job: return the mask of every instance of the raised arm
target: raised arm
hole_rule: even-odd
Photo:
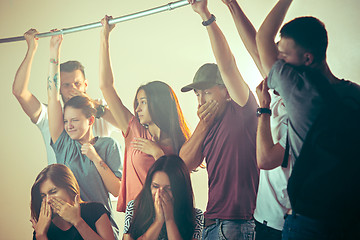
[[[240,37],[242,40],[247,50],[251,56],[260,72],[263,77],[265,78],[266,76],[261,65],[261,64],[256,43],[256,34],[257,34],[256,30],[241,8],[236,0],[222,0],[224,3],[228,8],[229,9],[235,23],[238,32]]]
[[[60,101],[60,73],[59,75],[60,69],[59,65],[60,57],[60,49],[63,38],[62,34],[52,37],[50,41],[50,49],[49,72],[47,81],[48,103],[48,110],[49,128],[51,137],[53,142],[55,143],[61,134],[64,129],[64,122],[62,109]]]
[[[247,102],[249,95],[249,87],[243,79],[237,67],[234,57],[224,36],[222,32],[215,21],[206,26],[206,27],[210,40],[213,52],[215,57],[222,77],[226,87],[231,97],[235,102],[241,106],[244,106]],[[195,0],[189,0],[191,4],[194,11],[199,14],[203,21],[206,21],[212,18],[212,15],[209,11],[207,7],[207,0],[203,0],[199,2],[195,2]]]
[[[274,144],[271,131],[270,122],[270,114],[265,113],[260,115],[258,122],[257,134],[256,141],[256,153],[258,168],[266,170],[270,170],[277,167],[281,165],[284,155],[285,151],[283,147],[278,143]],[[266,79],[260,83],[256,89],[256,92],[258,96],[261,109],[262,108],[270,108],[271,98],[268,89]]]
[[[16,73],[12,88],[13,95],[16,97],[21,106],[24,111],[29,117],[33,123],[37,123],[41,110],[41,105],[37,98],[29,91],[28,87],[33,59],[37,49],[38,44],[37,40],[34,36],[39,32],[35,29],[29,29],[24,35],[28,47],[27,52],[24,59]]]
[[[278,56],[278,52],[277,47],[275,41],[275,37],[278,32],[287,12],[289,7],[293,0],[279,0],[278,2],[270,12],[262,24],[256,36],[256,41],[260,58],[261,64],[266,75],[268,75],[272,66],[276,61]]]
[[[111,18],[107,16],[101,20],[103,27],[101,32],[100,43],[100,78],[100,88],[106,101],[113,116],[117,123],[116,126],[124,133],[126,132],[129,122],[133,115],[123,104],[120,98],[115,89],[114,84],[114,80],[111,65],[109,47],[109,35],[111,31],[114,27],[114,25],[109,26],[108,21]]]

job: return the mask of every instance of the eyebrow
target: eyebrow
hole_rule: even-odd
[[[154,185],[160,186],[161,185],[155,182],[152,182],[153,186]],[[171,185],[165,185],[165,187],[171,187]]]
[[[48,193],[53,191],[57,189],[58,188],[55,187],[51,188],[48,192]],[[44,195],[45,193],[44,192],[40,192],[40,195]]]

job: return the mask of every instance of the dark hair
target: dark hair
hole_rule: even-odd
[[[70,99],[64,104],[64,111],[68,106],[72,107],[76,109],[81,109],[86,118],[90,118],[92,116],[96,116],[97,111],[92,100],[89,98],[85,96],[75,96]]]
[[[60,72],[72,72],[76,70],[80,70],[85,78],[85,74],[84,67],[79,61],[66,61],[68,62],[61,63],[60,66]]]
[[[80,195],[80,189],[77,181],[74,175],[70,169],[66,166],[61,164],[52,164],[43,169],[38,175],[31,189],[31,217],[38,221],[42,200],[40,193],[40,187],[43,182],[47,180],[51,180],[56,187],[61,188],[66,190],[69,195],[71,199],[74,199],[76,195]]]
[[[280,36],[285,38],[289,38],[293,39],[295,43],[306,51],[312,53],[314,57],[314,63],[320,63],[326,59],[326,52],[328,44],[328,39],[327,32],[323,23],[318,19],[313,17],[307,16],[309,17],[300,17],[293,20],[285,24],[280,31]]]
[[[155,212],[151,189],[152,180],[155,173],[160,171],[166,173],[168,176],[170,181],[171,189],[174,201],[174,216],[176,224],[183,239],[192,239],[195,226],[195,217],[193,201],[193,192],[191,184],[190,175],[189,171],[182,159],[176,155],[164,155],[155,162],[149,170],[145,182],[141,191],[135,200],[135,204],[134,215],[129,230],[129,234],[135,239],[144,234],[153,222],[155,216]]]
[[[134,113],[138,119],[138,114],[136,113],[136,109],[138,105],[137,99],[136,98],[138,93],[141,89],[145,91],[148,103],[148,107],[150,115],[152,120],[160,129],[168,135],[172,142],[172,146],[175,153],[178,154],[183,143],[190,138],[190,132],[188,128],[186,123],[177,98],[173,90],[170,86],[163,82],[159,81],[153,81],[139,87],[136,93],[134,103]]]

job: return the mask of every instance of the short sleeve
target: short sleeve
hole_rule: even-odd
[[[193,239],[201,239],[202,235],[202,233],[204,226],[204,216],[202,210],[196,208],[195,211],[195,227],[193,237]]]
[[[110,168],[115,175],[116,177],[121,178],[122,176],[121,156],[121,149],[118,143],[115,139],[111,138],[105,138],[108,139],[109,144],[108,145],[107,155],[105,159],[104,159],[109,168]]]
[[[127,205],[125,213],[124,231],[123,233],[126,234],[128,233],[131,223],[134,212],[134,200],[131,200]]]

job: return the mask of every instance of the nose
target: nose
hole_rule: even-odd
[[[135,111],[137,112],[141,112],[141,109],[140,104],[136,107]]]
[[[67,128],[70,129],[74,128],[73,127],[73,125],[71,121],[70,120],[67,124]]]
[[[198,102],[200,106],[206,103],[206,102],[205,98],[203,94],[199,94],[198,98]]]

